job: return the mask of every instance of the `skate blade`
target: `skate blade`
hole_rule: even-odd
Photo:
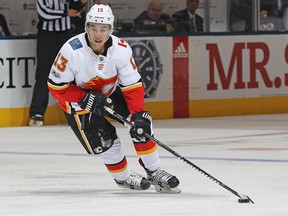
[[[118,187],[122,189],[126,189],[136,191],[145,191],[154,190],[154,188],[151,184],[150,187],[145,190],[141,189],[133,189],[129,187],[127,187],[121,184],[117,183]]]
[[[181,190],[179,188],[175,187],[176,188],[161,187],[157,185],[155,186],[154,186],[156,191],[160,193],[176,194],[181,193]]]
[[[39,127],[43,126],[43,121],[38,121],[30,120],[29,122],[29,126],[34,127]]]

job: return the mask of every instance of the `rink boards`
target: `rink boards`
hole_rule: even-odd
[[[124,38],[131,45],[136,63],[140,64],[145,60],[145,64],[141,66],[140,72],[145,82],[146,92],[146,109],[150,110],[155,119],[214,116],[283,113],[288,111],[287,91],[288,85],[288,74],[287,65],[288,59],[287,36],[283,34],[277,35],[272,33],[268,35],[237,35],[177,36],[146,37]],[[28,124],[28,111],[33,89],[36,64],[36,40],[32,38],[15,38],[0,40],[1,51],[0,56],[0,89],[1,93],[0,108],[1,121],[0,126],[19,126]],[[49,106],[45,118],[45,124],[65,123],[62,111],[58,108],[55,100],[50,97]]]

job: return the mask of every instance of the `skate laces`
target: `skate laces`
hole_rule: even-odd
[[[173,177],[172,175],[163,170],[158,170],[154,172],[153,172],[150,174],[148,174],[148,179],[151,179],[152,180],[152,184],[161,186],[162,187],[166,187],[168,186],[169,188],[169,182],[168,184],[169,179]]]
[[[142,189],[141,187],[141,183],[143,176],[142,176],[139,174],[135,172],[131,173],[129,177],[125,180],[125,183],[127,183],[131,189]],[[133,188],[130,187],[134,186],[133,187]]]
[[[150,181],[134,171],[135,172],[132,172],[126,180],[122,181],[117,181],[115,178],[116,183],[121,187],[129,188],[135,190],[145,190],[149,188],[151,184],[151,182]]]

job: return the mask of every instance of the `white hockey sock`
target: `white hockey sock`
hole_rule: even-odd
[[[114,142],[113,146],[108,150],[105,152],[101,154],[104,164],[109,164],[107,165],[113,164],[117,164],[121,162],[124,158],[125,157],[122,144],[119,138],[117,138]],[[112,172],[110,170],[110,174],[111,172],[113,178],[119,181],[122,181],[127,179],[130,174],[131,174],[129,169],[128,162],[127,163],[124,169],[118,170],[116,170]]]
[[[152,153],[147,155],[141,155],[140,157],[146,169],[151,170],[149,171],[154,171],[160,168],[161,164],[158,151],[156,151]]]

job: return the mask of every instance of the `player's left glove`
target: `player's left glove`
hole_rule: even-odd
[[[112,100],[104,95],[96,92],[94,91],[88,91],[82,100],[78,103],[81,108],[85,110],[93,113],[100,116],[103,116],[105,111],[104,106],[111,106],[112,104]]]
[[[130,129],[130,134],[132,138],[136,138],[137,140],[141,140],[144,136],[145,133],[152,135],[151,133],[151,129],[152,119],[148,111],[142,111],[134,114],[133,114],[131,118],[133,122],[133,126]]]

